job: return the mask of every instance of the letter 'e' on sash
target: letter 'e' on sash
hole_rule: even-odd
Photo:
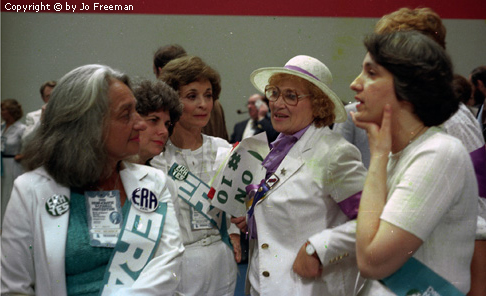
[[[132,194],[132,199],[126,201],[130,203],[129,211],[111,258],[106,270],[100,295],[114,295],[119,289],[132,286],[144,268],[153,257],[160,241],[163,230],[167,209],[167,203],[160,203],[154,200],[155,194],[145,188],[136,188]]]

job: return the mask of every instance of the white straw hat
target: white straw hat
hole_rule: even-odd
[[[287,62],[284,67],[269,67],[257,69],[251,73],[250,78],[251,82],[257,89],[263,93],[265,93],[265,86],[268,85],[270,77],[278,73],[283,73],[297,76],[306,80],[312,83],[321,89],[333,102],[335,106],[334,112],[335,116],[334,122],[338,123],[346,121],[347,115],[343,104],[341,100],[330,88],[332,81],[332,74],[324,63],[312,57],[303,55],[299,55],[294,57]]]

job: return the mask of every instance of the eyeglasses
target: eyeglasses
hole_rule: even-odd
[[[297,95],[296,91],[288,89],[281,93],[280,89],[278,87],[270,85],[265,86],[265,94],[268,100],[272,102],[276,102],[282,93],[282,96],[285,103],[290,106],[296,106],[298,103],[298,101],[305,97],[310,96],[311,96],[311,94],[301,95]]]

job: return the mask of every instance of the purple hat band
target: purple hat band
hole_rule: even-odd
[[[285,65],[284,68],[297,71],[312,77],[317,80],[319,81],[321,80],[309,72],[299,67],[290,65]]]

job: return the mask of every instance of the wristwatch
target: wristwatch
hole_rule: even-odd
[[[307,255],[315,257],[320,263],[320,260],[316,252],[316,250],[314,246],[308,241],[305,244],[305,250],[307,254]]]

